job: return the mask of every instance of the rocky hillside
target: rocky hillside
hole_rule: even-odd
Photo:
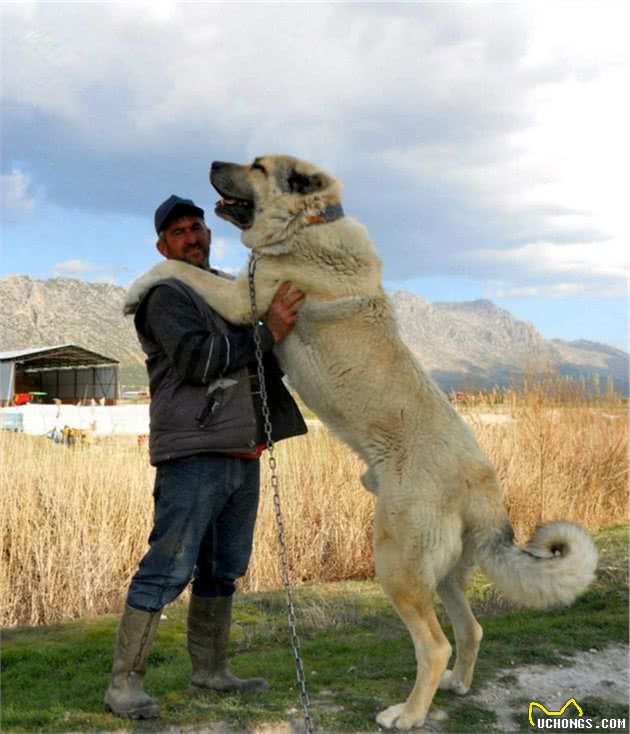
[[[34,346],[47,346],[65,343],[73,343],[119,360],[121,364],[121,383],[142,385],[147,382],[143,354],[139,347],[132,319],[123,316],[122,309],[125,292],[123,288],[109,284],[94,283],[65,278],[38,280],[25,276],[13,276],[0,279],[0,350],[4,351]]]
[[[418,296],[402,291],[390,293],[398,315],[402,337],[443,388],[458,390],[509,384],[523,374],[550,367],[566,375],[591,377],[598,374],[602,381],[612,377],[618,390],[628,393],[628,354],[605,345],[586,341],[545,340],[531,324],[516,319],[508,312],[485,300],[457,303],[428,303]],[[0,350],[71,342],[116,358],[121,361],[121,382],[127,385],[145,384],[144,359],[137,342],[132,320],[122,315],[123,289],[117,286],[60,278],[41,281],[25,276],[11,276],[0,281]]]
[[[509,384],[515,375],[527,371],[543,369],[546,365],[556,362],[556,355],[552,345],[539,334],[531,324],[517,320],[508,312],[485,300],[457,303],[439,303],[429,304],[417,296],[401,291],[390,294],[396,308],[403,339],[420,358],[422,363],[440,383],[460,387],[470,384],[491,385]]]
[[[612,378],[616,390],[628,394],[629,385],[628,380],[629,356],[626,352],[604,344],[583,340],[571,341],[547,340],[538,333],[532,324],[516,319],[507,311],[486,300],[468,302],[428,304],[424,299],[409,293],[400,291],[389,294],[397,310],[402,337],[420,359],[423,365],[443,387],[451,389],[468,389],[474,386],[506,385],[518,380],[522,375],[549,369],[571,377],[599,378],[602,389]]]

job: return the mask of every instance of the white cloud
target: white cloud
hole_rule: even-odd
[[[229,237],[217,236],[213,234],[212,238],[210,254],[210,262],[212,266],[231,274],[236,274],[245,270],[250,251],[244,247],[238,238],[234,237]]]
[[[69,260],[57,263],[53,267],[53,274],[56,276],[61,276],[82,275],[88,273],[93,272],[98,268],[90,263],[76,259],[74,260]]]
[[[229,266],[225,267],[220,268],[222,272],[224,272],[235,276],[240,274],[241,272],[241,268]]]
[[[622,282],[626,281],[630,264],[630,252],[623,242],[612,240],[608,242],[559,244],[547,242],[537,242],[511,249],[480,249],[468,254],[468,259],[507,264],[512,269],[520,271],[538,272],[560,276],[580,275],[589,278],[599,278]]]
[[[51,271],[51,277],[84,279],[92,282],[118,284],[118,274],[122,268],[115,266],[108,266],[98,265],[85,261],[77,259],[72,259],[53,264]]]
[[[583,237],[589,241],[576,245],[529,244],[517,250],[494,251],[495,261],[516,262],[527,269],[544,269],[550,272],[571,270],[575,275],[602,274],[624,277],[630,234],[627,203],[630,199],[630,108],[625,88],[627,73],[616,68],[600,71],[588,79],[557,82],[531,88],[523,97],[527,104],[529,125],[518,129],[483,137],[476,143],[453,141],[437,144],[420,144],[410,148],[394,148],[380,154],[380,158],[392,167],[424,182],[440,182],[451,187],[456,197],[479,210],[479,217],[492,216],[503,235],[502,247],[511,247],[510,243],[544,237],[559,243]],[[472,254],[488,256],[489,250]]]
[[[225,259],[228,249],[231,249],[232,241],[224,237],[217,237],[213,236],[211,246],[211,259],[220,261]]]
[[[5,221],[16,222],[32,214],[35,209],[35,197],[31,190],[31,183],[29,177],[22,171],[15,167],[9,173],[0,175],[0,208]]]
[[[626,289],[618,284],[605,286],[571,282],[567,283],[561,282],[546,286],[529,286],[515,287],[495,285],[486,288],[482,294],[484,298],[494,299],[517,298],[560,298],[590,296],[622,297],[626,295]]]
[[[499,15],[491,8],[460,6],[456,15],[449,8],[413,7],[376,10],[363,4],[311,3],[308,23],[300,22],[303,9],[299,4],[247,3],[166,3],[137,2],[38,6],[26,12],[18,3],[4,10],[10,33],[5,33],[5,97],[63,116],[101,145],[121,147],[146,146],[181,125],[209,125],[239,139],[249,155],[290,149],[325,162],[338,160],[357,130],[373,129],[386,136],[389,127],[370,113],[436,111],[459,99],[473,103],[483,85],[502,99],[505,74],[493,61],[513,52],[503,38],[512,36],[525,15],[506,7]],[[119,97],[111,100],[119,112],[114,124],[103,124],[93,112],[103,97],[94,98],[93,89],[116,88]]]
[[[94,186],[94,209],[116,199],[119,182],[169,151],[182,152],[160,173],[166,180],[179,171],[200,171],[226,148],[242,160],[264,152],[291,152],[343,173],[346,191],[382,190],[399,209],[383,207],[383,228],[393,233],[384,260],[403,262],[411,278],[430,265],[433,273],[470,265],[472,256],[512,274],[514,288],[529,288],[533,278],[557,278],[558,293],[566,283],[621,282],[630,232],[626,202],[630,200],[628,68],[628,3],[311,3],[306,24],[301,3],[186,3],[148,2],[74,3],[14,3],[3,6],[3,98],[28,119],[56,120],[72,141],[62,156],[81,172],[86,150],[103,165],[84,179],[52,167],[49,195],[62,197],[56,188]],[[412,216],[435,189],[443,191],[444,210],[431,213],[436,244],[411,261],[407,254],[415,245],[396,240],[400,216]],[[230,240],[215,238],[213,258],[222,262],[236,257]],[[35,140],[33,158],[55,145],[55,127],[42,123],[51,140]],[[463,208],[476,220],[462,224],[446,245],[447,231]],[[480,225],[484,245],[466,240],[472,224]],[[358,211],[375,212],[364,200],[357,199]],[[427,221],[412,222],[420,237]]]

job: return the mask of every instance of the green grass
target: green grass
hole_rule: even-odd
[[[243,676],[265,675],[272,691],[263,695],[209,695],[191,699],[186,693],[190,670],[185,648],[185,604],[168,606],[148,667],[146,689],[161,700],[163,714],[160,723],[132,723],[118,719],[103,711],[102,696],[107,685],[117,618],[109,617],[85,620],[53,627],[4,631],[2,643],[2,732],[139,731],[148,732],[224,721],[240,732],[258,723],[300,718],[300,707],[282,592],[236,597],[232,647],[234,672]],[[373,718],[380,709],[407,697],[416,668],[409,636],[376,583],[367,581],[304,587],[295,592],[305,666],[316,727],[336,732],[377,731]],[[597,584],[569,609],[545,612],[515,611],[495,598],[483,577],[477,576],[470,590],[474,607],[484,627],[484,636],[473,688],[496,677],[508,683],[510,662],[555,665],[561,655],[628,640],[627,528],[611,528],[597,535],[602,556]],[[491,710],[439,691],[434,703],[450,717],[439,725],[444,732],[494,732],[495,715]],[[590,701],[591,710],[613,716],[610,703]],[[443,617],[445,629],[452,642],[451,628]]]

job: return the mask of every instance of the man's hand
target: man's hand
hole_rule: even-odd
[[[268,311],[264,319],[265,323],[271,332],[276,343],[284,339],[293,328],[297,318],[297,314],[304,301],[305,295],[300,291],[291,291],[291,283],[285,282],[278,289],[271,303]]]

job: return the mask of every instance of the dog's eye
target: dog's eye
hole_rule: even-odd
[[[251,167],[252,170],[259,170],[265,174],[266,174],[266,170],[263,165],[258,162],[254,162]]]

